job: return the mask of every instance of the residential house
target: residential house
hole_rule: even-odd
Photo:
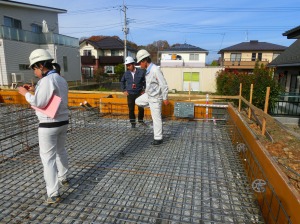
[[[222,69],[222,67],[218,67],[206,66],[206,56],[208,55],[208,51],[198,47],[186,43],[184,44],[177,44],[168,49],[161,51],[161,59],[160,63],[161,69],[168,83],[169,89],[175,91],[180,91],[215,92],[216,90],[216,73]]]
[[[277,79],[282,86],[285,90],[285,92],[280,98],[272,112],[277,115],[300,116],[300,26],[296,27],[283,33],[283,36],[287,36],[288,39],[297,39],[294,43],[287,48],[284,52],[270,63],[268,67],[274,68],[274,78]]]
[[[188,92],[188,91],[208,93],[212,93],[216,92],[216,76],[219,71],[225,68],[218,66],[206,66],[202,67],[160,67],[168,84],[169,90],[174,92],[179,91],[184,91]]]
[[[67,81],[76,80],[80,80],[81,76],[80,68],[79,47],[79,40],[75,38],[59,34],[58,18],[58,14],[67,12],[67,10],[30,4],[14,1],[0,0],[0,86],[4,87],[11,86],[20,82],[37,82],[29,68],[29,56],[32,51],[38,48],[47,49],[54,58],[54,61],[61,65],[61,74]]]
[[[257,61],[261,64],[267,65],[282,53],[287,47],[275,44],[264,42],[260,42],[257,40],[251,40],[248,42],[244,42],[225,48],[221,49],[217,54],[221,54],[221,58],[220,65],[225,67],[226,70],[236,70],[246,72],[252,72],[254,68]]]
[[[299,26],[286,32],[282,34],[289,39],[298,39],[294,43],[287,48],[284,52],[270,63],[269,66],[275,68],[274,72],[275,78],[277,78],[284,88],[286,93],[298,93],[299,95],[300,89],[300,26]]]
[[[93,78],[94,74],[96,70],[101,69],[104,73],[113,74],[115,73],[115,66],[119,64],[124,64],[124,42],[119,38],[115,36],[111,37],[112,36],[101,36],[96,40],[86,39],[80,42],[80,47],[81,63],[82,73],[85,78]],[[127,56],[132,56],[134,59],[137,51],[137,50],[127,45]]]
[[[184,43],[186,44],[176,44],[169,48],[162,51],[160,51],[161,55],[160,65],[163,67],[204,67],[206,62],[206,56],[208,55],[208,51],[199,47],[198,47],[188,44]]]

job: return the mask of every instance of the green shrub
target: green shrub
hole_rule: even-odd
[[[228,95],[230,96],[235,95],[239,95],[240,82],[242,85],[242,95],[245,99],[249,100],[250,96],[250,89],[252,83],[253,85],[252,104],[261,109],[264,109],[265,99],[267,87],[270,87],[269,105],[269,109],[273,107],[275,103],[275,101],[281,93],[282,89],[275,79],[273,79],[272,74],[272,70],[265,67],[262,63],[261,65],[257,62],[253,71],[253,73],[244,73],[236,71],[220,71],[217,75],[217,81],[216,79],[217,87],[217,94],[222,95]]]
[[[118,81],[120,81],[125,71],[125,69],[124,64],[119,64],[115,67],[115,71],[117,78],[118,76]]]

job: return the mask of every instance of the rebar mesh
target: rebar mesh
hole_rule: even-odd
[[[232,143],[231,126],[224,122],[212,122],[177,120],[164,119],[164,143],[158,147],[152,146],[153,134],[150,120],[145,120],[149,127],[140,126],[132,130],[127,118],[110,115],[101,117],[96,110],[73,109],[71,113],[67,144],[70,165],[69,176],[71,183],[70,187],[62,189],[62,202],[54,205],[46,205],[43,201],[46,194],[42,168],[38,152],[37,141],[36,120],[25,116],[21,123],[15,120],[9,120],[14,126],[1,123],[2,127],[8,128],[1,140],[1,153],[6,159],[1,161],[0,204],[0,223],[7,223],[264,223],[260,210],[247,178],[243,164],[239,158],[239,154]],[[5,142],[8,138],[13,145],[16,141],[10,138],[16,133],[26,133],[31,150],[24,150],[20,153],[15,153],[23,149],[9,148]],[[22,123],[32,122],[33,127],[18,125]],[[6,154],[10,149],[13,154]]]

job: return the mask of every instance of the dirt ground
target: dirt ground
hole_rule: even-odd
[[[258,124],[254,121],[250,121],[244,113],[246,121],[248,121],[251,128],[257,135],[262,144],[263,144],[275,161],[276,160],[278,162],[279,166],[289,179],[298,191],[300,194],[300,127],[297,125],[283,125],[274,119],[268,119],[266,127],[268,132],[273,140],[272,141],[266,137],[261,135],[261,130]]]

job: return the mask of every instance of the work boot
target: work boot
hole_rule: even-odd
[[[162,138],[161,140],[155,140],[154,138],[154,140],[151,144],[155,146],[159,145],[163,143],[163,142]]]
[[[56,196],[48,197],[45,202],[48,204],[52,204],[60,202],[61,198],[59,194],[58,196]]]
[[[59,184],[63,187],[69,187],[70,185],[70,181],[67,179],[63,179],[65,180],[59,181]]]

